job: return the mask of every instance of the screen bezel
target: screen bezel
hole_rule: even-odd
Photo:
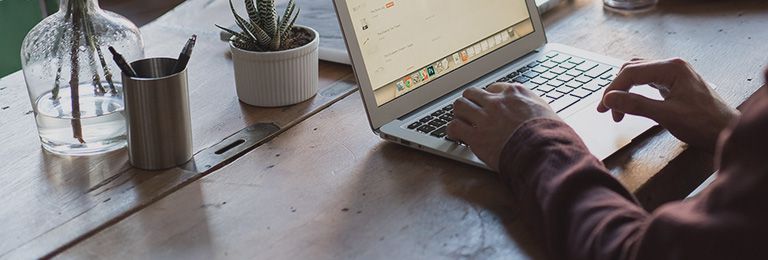
[[[358,84],[371,127],[374,130],[422,106],[475,80],[492,71],[521,57],[542,46],[547,42],[543,26],[534,0],[525,0],[534,29],[533,32],[501,48],[411,91],[407,94],[396,98],[378,107],[373,90],[364,62],[362,54],[352,22],[346,0],[333,0],[336,10]]]

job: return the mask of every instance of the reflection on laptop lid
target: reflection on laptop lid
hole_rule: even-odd
[[[534,31],[533,24],[525,1],[493,0],[470,4],[460,0],[441,0],[407,1],[356,0],[347,2],[352,23],[362,54],[362,60],[365,70],[357,73],[366,73],[371,83],[377,106],[381,106],[402,96],[440,77],[488,54]]]

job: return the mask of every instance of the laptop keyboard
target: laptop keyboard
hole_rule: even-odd
[[[555,112],[560,112],[591,95],[600,91],[610,83],[615,76],[617,69],[611,66],[556,52],[550,52],[543,57],[497,80],[496,82],[520,83],[547,101]],[[442,107],[417,120],[406,125],[408,129],[439,138],[445,138],[447,125],[453,118],[453,104]]]

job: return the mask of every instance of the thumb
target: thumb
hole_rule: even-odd
[[[662,114],[661,107],[665,104],[661,101],[650,99],[640,95],[624,91],[615,90],[607,93],[604,98],[604,104],[609,108],[615,111],[628,114],[637,115],[655,120]]]

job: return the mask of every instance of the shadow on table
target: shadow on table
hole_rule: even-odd
[[[762,0],[660,0],[657,9],[664,13],[670,13],[684,15],[705,16],[709,16],[717,14],[727,14],[731,13],[739,17],[749,13],[763,12],[768,10],[768,4]]]
[[[449,256],[474,257],[488,257],[505,255],[501,252],[507,252],[540,258],[543,251],[542,247],[534,242],[525,224],[518,217],[518,207],[514,202],[510,188],[492,173],[482,169],[391,143],[384,143],[376,150],[383,162],[373,163],[396,168],[387,172],[387,178],[393,180],[404,193],[411,193],[418,200],[415,204],[425,204],[423,209],[429,214],[434,204],[440,204],[440,210],[449,211],[436,216],[434,225],[447,224],[442,222],[451,222],[451,226],[462,226],[466,236],[478,231],[479,241],[473,240],[467,244],[457,245],[452,249],[444,249]],[[451,214],[461,212],[465,215],[459,219],[451,219]],[[434,237],[438,244],[441,239],[451,240],[448,238]]]
[[[45,176],[40,180],[49,188],[38,191],[47,193],[38,197],[56,198],[36,204],[32,204],[28,206],[38,205],[34,212],[49,212],[49,214],[39,214],[46,217],[46,221],[62,221],[71,218],[70,214],[88,214],[91,216],[82,219],[90,219],[93,223],[88,227],[79,227],[85,231],[73,240],[61,246],[64,250],[78,243],[82,239],[108,228],[113,222],[121,220],[142,209],[173,192],[179,187],[184,187],[179,182],[189,182],[195,173],[181,168],[175,168],[163,171],[145,171],[133,168],[128,162],[125,148],[117,151],[95,156],[64,157],[40,150],[40,172]],[[189,202],[198,206],[203,203],[202,195],[187,197],[198,200]],[[123,192],[106,192],[110,190],[117,190]],[[195,241],[205,241],[203,238]],[[198,188],[196,193],[202,192]],[[152,226],[147,224],[148,230]],[[62,226],[68,223],[62,222]]]
[[[666,203],[683,199],[689,194],[714,172],[713,165],[713,155],[700,149],[689,148],[680,142],[684,149],[665,165],[655,174],[633,192],[644,209],[651,211]],[[654,142],[653,138],[669,132],[659,126],[655,126],[636,138],[628,145],[608,158],[604,162],[608,169],[623,169],[635,160],[633,155],[643,152],[644,147],[650,146],[649,142]]]
[[[603,8],[603,13],[610,16],[621,17],[633,17],[637,18],[650,17],[660,14],[670,14],[686,16],[696,16],[731,15],[735,17],[740,17],[755,13],[764,12],[768,10],[768,4],[762,0],[734,0],[730,1],[722,0],[659,0],[658,5],[653,9],[634,12],[625,12],[612,10]],[[546,21],[552,21],[568,19],[580,9],[592,6],[592,1],[581,1],[573,0],[571,1],[566,1],[551,12],[544,14]]]
[[[137,236],[133,235],[129,237],[142,237],[141,241],[134,241],[132,245],[134,249],[146,248],[147,252],[138,252],[146,255],[142,257],[133,254],[129,257],[149,258],[208,259],[214,259],[216,253],[211,238],[210,226],[208,215],[209,210],[218,210],[222,205],[221,203],[206,203],[200,182],[193,182],[177,192],[169,195],[184,199],[161,200],[144,209],[131,217],[139,220],[135,221],[125,221],[131,225],[115,225],[109,228],[123,230],[112,230],[111,234],[117,234],[125,232],[154,235]],[[121,244],[123,236],[116,236],[112,244]],[[115,251],[130,252],[133,250],[116,250]],[[168,210],[174,210],[170,215]]]
[[[124,175],[124,173],[130,169],[124,149],[94,156],[74,156],[70,157],[57,155],[40,149],[40,172],[46,176],[46,184],[51,187],[54,191],[75,193],[81,198],[86,194],[96,191]]]
[[[609,9],[604,9],[605,14],[613,16],[619,16],[636,17],[640,18],[648,16],[669,15],[699,17],[730,16],[737,18],[755,13],[765,12],[768,8],[768,4],[760,0],[736,0],[732,1],[716,0],[660,0],[658,5],[652,9],[638,12],[629,12],[617,11]],[[738,5],[733,3],[738,1]]]

